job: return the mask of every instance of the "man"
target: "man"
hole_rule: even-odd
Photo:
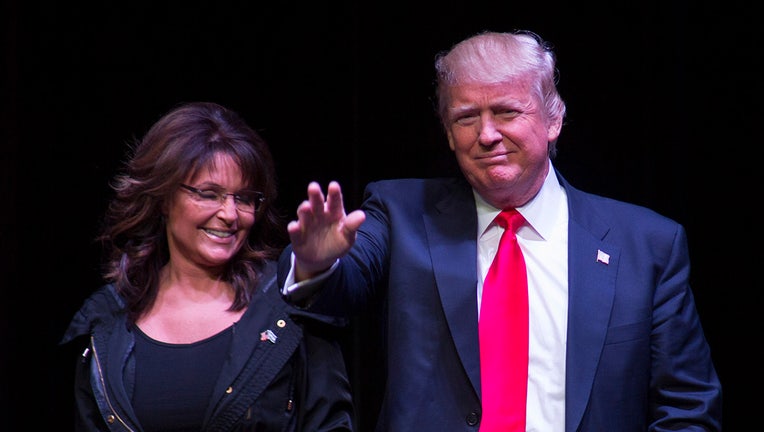
[[[368,184],[361,209],[346,214],[339,184],[329,183],[326,198],[317,182],[308,185],[308,199],[297,207],[297,219],[287,226],[292,242],[282,255],[281,270],[287,295],[313,309],[337,314],[358,312],[371,301],[384,300],[385,319],[386,389],[377,427],[379,431],[450,431],[528,430],[548,432],[599,431],[717,431],[721,429],[721,387],[694,303],[689,283],[689,253],[684,227],[648,209],[586,193],[571,186],[552,164],[566,109],[555,85],[555,58],[540,38],[531,32],[483,33],[463,40],[436,60],[439,112],[448,140],[464,178],[387,180]],[[527,388],[522,394],[525,402],[515,426],[489,427],[487,402],[505,403],[501,397],[487,401],[485,388],[495,381],[481,365],[482,349],[492,344],[480,328],[484,282],[504,229],[493,220],[504,209],[515,209],[525,220],[516,233],[527,271]]]

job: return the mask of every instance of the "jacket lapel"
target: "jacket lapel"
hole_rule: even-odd
[[[601,352],[603,348],[614,298],[616,277],[619,263],[620,248],[602,241],[610,228],[598,215],[597,211],[586,198],[586,194],[573,188],[557,174],[568,195],[569,217],[568,262],[569,285],[566,375],[566,431],[576,431],[583,416],[589,397]]]
[[[477,394],[480,390],[476,287],[477,261],[476,232],[477,216],[470,186],[466,183],[447,183],[434,202],[435,211],[425,211],[423,216],[436,283],[449,328],[461,361]]]

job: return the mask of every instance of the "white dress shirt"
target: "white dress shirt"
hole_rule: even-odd
[[[557,179],[550,161],[550,170],[538,194],[527,204],[517,209],[527,221],[516,233],[525,260],[528,279],[529,299],[529,359],[526,432],[564,432],[565,412],[565,385],[568,284],[567,260],[568,218],[567,198],[564,190]],[[501,211],[486,203],[478,194],[474,193],[477,205],[478,225],[478,287],[478,315],[484,278],[496,253],[503,229],[492,221]]]

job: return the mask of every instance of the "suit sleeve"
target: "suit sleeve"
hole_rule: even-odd
[[[650,430],[659,431],[680,430],[721,431],[721,386],[713,364],[709,346],[705,338],[692,291],[689,285],[689,255],[686,235],[682,227],[678,226],[671,249],[668,263],[658,277],[654,303],[651,353],[653,366],[651,375],[652,403],[651,409],[653,421]]]
[[[354,409],[350,385],[341,347],[337,338],[336,330],[323,326],[316,326],[312,325],[305,328],[305,342],[301,347],[304,367],[302,378],[304,392],[302,416],[300,420],[299,430],[323,432],[336,431],[352,431]]]

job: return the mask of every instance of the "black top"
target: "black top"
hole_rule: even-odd
[[[185,350],[178,360],[141,354],[142,360],[136,357],[136,341],[141,337],[128,320],[126,303],[113,284],[104,285],[88,297],[73,318],[60,344],[73,344],[76,352],[74,392],[76,407],[74,422],[77,432],[111,432],[144,431],[148,429],[138,417],[137,410],[146,418],[146,409],[136,410],[133,401],[145,398],[134,394],[138,386],[142,395],[152,389],[179,397],[178,381],[191,381],[191,390],[181,390],[186,398],[190,392],[198,396],[211,384],[199,382],[203,378],[214,381],[206,403],[194,402],[193,405],[205,406],[198,411],[204,425],[195,432],[243,432],[247,431],[290,432],[352,432],[354,410],[348,377],[337,332],[347,321],[341,318],[316,314],[285,303],[279,288],[285,280],[277,280],[276,262],[267,260],[246,311],[222,339],[230,339],[228,346],[203,355],[194,355],[195,361],[181,374],[175,372],[188,354]],[[138,363],[167,365],[177,379],[169,380],[167,376],[137,378]],[[214,366],[197,365],[205,359]],[[199,424],[198,418],[183,424]],[[151,342],[143,341],[145,353]],[[136,384],[137,379],[149,384]]]
[[[136,414],[146,432],[159,431],[193,432],[201,430],[204,417],[218,374],[227,356],[232,339],[232,326],[206,339],[188,344],[171,344],[154,340],[141,331],[137,326],[132,326],[135,333],[136,378],[133,403]]]

